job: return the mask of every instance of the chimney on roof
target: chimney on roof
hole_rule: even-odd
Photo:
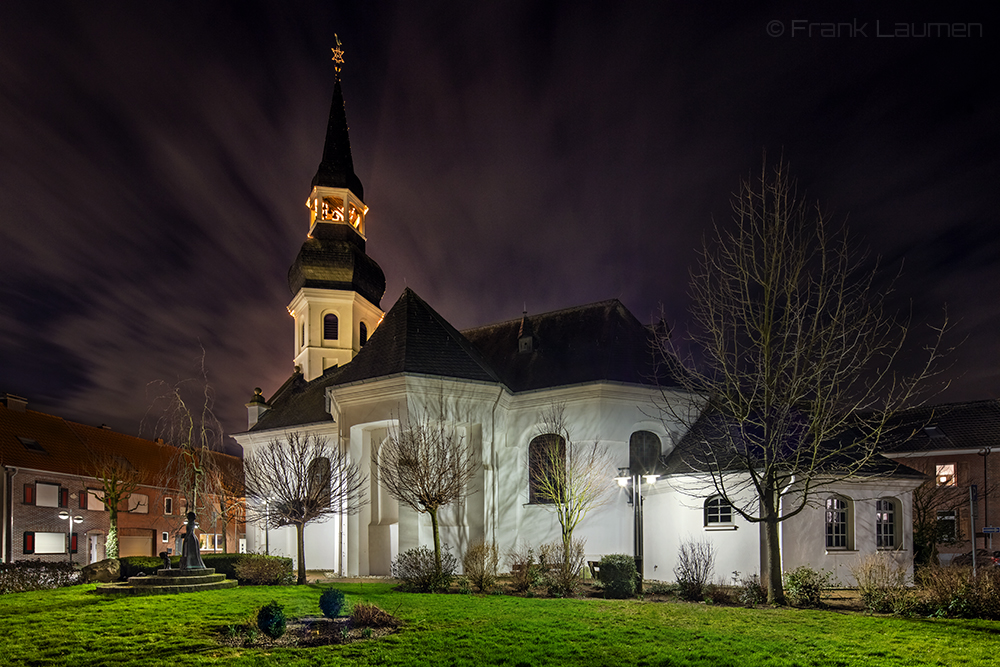
[[[271,408],[266,402],[262,394],[262,389],[258,387],[254,391],[254,395],[246,405],[248,412],[248,429],[255,425],[263,414]]]
[[[102,429],[109,430],[113,430],[110,426],[104,423],[102,423],[100,427]]]
[[[14,412],[26,412],[27,399],[7,392],[4,396],[4,403],[8,409]]]
[[[522,318],[518,334],[518,348],[519,354],[529,354],[534,352],[534,338],[526,309],[522,312]]]

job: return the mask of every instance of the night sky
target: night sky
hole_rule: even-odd
[[[1000,397],[1000,248],[996,195],[1000,174],[1000,76],[994,63],[1000,24],[974,5],[889,3],[747,6],[752,3],[430,2],[9,2],[0,7],[0,389],[28,397],[29,407],[134,434],[157,391],[149,383],[197,376],[202,347],[218,415],[231,433],[246,429],[245,405],[258,385],[268,397],[292,371],[293,339],[286,274],[308,229],[307,196],[321,153],[334,76],[330,50],[338,33],[346,50],[343,82],[354,160],[369,206],[367,251],[386,271],[385,311],[408,285],[458,328],[617,297],[647,323],[662,306],[677,330],[685,326],[687,275],[705,233],[731,219],[729,200],[741,180],[783,153],[804,192],[863,238],[889,275],[903,268],[894,299],[914,317],[917,341],[946,305],[953,323],[952,385],[935,400],[956,401]],[[969,24],[974,37],[888,37],[902,22],[921,34],[927,21]],[[830,37],[821,22],[841,24]]]

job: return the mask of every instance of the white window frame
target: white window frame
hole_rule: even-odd
[[[853,551],[853,533],[852,529],[853,513],[853,502],[848,498],[841,496],[829,496],[825,503],[824,528],[825,547],[827,551]],[[837,529],[842,526],[842,530]]]
[[[896,550],[901,548],[898,531],[900,526],[899,503],[895,498],[887,497],[876,500],[876,548],[880,550]]]
[[[706,499],[703,506],[703,519],[705,528],[725,527],[729,527],[733,526],[733,510],[732,505],[725,500],[722,495],[715,495]]]
[[[46,507],[59,508],[60,491],[61,487],[57,484],[42,482],[35,482],[35,490],[34,505],[38,507]]]

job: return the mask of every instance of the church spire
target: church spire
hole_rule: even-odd
[[[330,110],[322,160],[312,181],[312,186],[349,189],[363,203],[363,187],[360,180],[354,172],[345,107],[340,78],[344,52],[339,37],[335,36],[338,45],[332,49],[335,66],[335,85]]]

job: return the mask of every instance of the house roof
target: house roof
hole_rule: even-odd
[[[986,448],[1000,449],[1000,399],[990,399],[978,401],[920,407],[902,412],[890,422],[895,436],[885,450],[890,453],[903,452],[931,452],[944,450],[967,449],[982,450]]]
[[[177,450],[170,445],[120,433],[111,430],[68,421],[62,418],[28,409],[13,409],[0,402],[0,465],[48,471],[55,473],[93,477],[95,473],[93,466],[96,457],[107,455],[121,458],[143,473],[143,485],[163,486],[162,472],[169,469],[170,462]],[[239,460],[235,457],[216,452],[219,461],[227,466]]]
[[[272,430],[322,422],[332,422],[332,416],[326,408],[325,389],[333,383],[333,377],[340,369],[334,368],[309,382],[305,380],[301,372],[297,370],[275,393],[267,403],[269,409],[261,415],[256,424],[247,430],[256,432]]]

